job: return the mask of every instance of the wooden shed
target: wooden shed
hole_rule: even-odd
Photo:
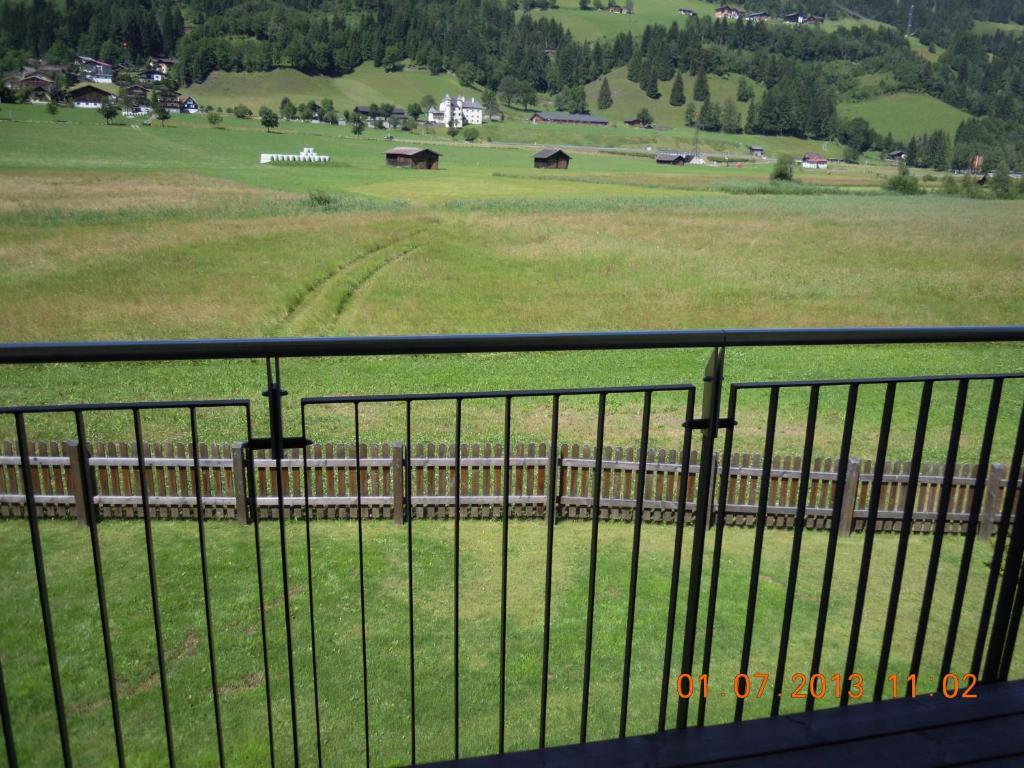
[[[408,147],[396,147],[386,152],[386,161],[388,165],[414,169],[437,170],[439,166],[439,153],[429,149]]]
[[[567,169],[571,158],[565,151],[555,148],[549,148],[537,152],[534,156],[534,168],[548,168]]]
[[[656,156],[656,163],[661,164],[684,165],[692,161],[694,156],[691,154],[676,152],[659,152]]]

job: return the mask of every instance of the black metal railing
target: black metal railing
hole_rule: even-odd
[[[63,677],[75,659],[62,655],[47,576],[66,566],[46,555],[41,522],[26,419],[68,415],[80,454],[74,460],[86,518],[106,681],[106,701],[117,764],[135,763],[123,718],[119,670],[145,660],[119,657],[119,635],[111,620],[96,481],[90,461],[87,416],[112,412],[128,416],[136,461],[122,478],[141,497],[147,586],[166,762],[188,763],[175,748],[175,708],[160,582],[142,416],[159,410],[186,416],[191,476],[181,475],[181,495],[193,494],[216,761],[225,766],[233,748],[251,760],[252,746],[236,744],[222,710],[223,680],[218,680],[217,615],[204,501],[210,494],[201,469],[198,413],[237,412],[238,438],[244,438],[244,502],[253,537],[261,671],[257,681],[265,713],[245,712],[248,723],[266,714],[265,751],[269,764],[348,761],[370,764],[398,741],[410,763],[522,748],[522,738],[510,739],[509,681],[537,692],[536,747],[552,744],[553,631],[559,630],[556,532],[565,476],[558,447],[568,417],[593,429],[592,505],[581,546],[586,605],[578,645],[570,653],[575,683],[559,686],[557,741],[564,743],[568,708],[580,743],[589,741],[594,727],[595,675],[600,675],[601,729],[620,738],[640,732],[705,725],[715,697],[698,691],[716,675],[731,681],[732,719],[743,720],[758,657],[767,667],[763,715],[776,716],[787,706],[797,623],[810,621],[810,650],[803,676],[811,685],[800,706],[809,710],[827,697],[815,695],[817,681],[836,681],[835,704],[913,692],[926,664],[939,682],[933,690],[948,694],[947,675],[988,683],[1010,676],[1024,601],[1024,497],[1021,487],[1024,434],[1024,375],[1019,364],[1001,373],[749,382],[724,379],[728,350],[745,347],[884,344],[1010,344],[1024,341],[1024,327],[736,330],[319,339],[274,339],[0,345],[0,364],[23,365],[246,359],[265,360],[268,437],[254,437],[253,405],[246,399],[2,406],[0,416],[13,426],[19,460],[5,487],[25,505],[35,581],[34,602],[3,606],[5,615],[26,623],[37,603],[46,651],[45,668],[17,669],[18,685],[11,683],[12,648],[0,647],[0,709],[8,765],[39,763],[34,751],[49,740],[32,675],[47,674],[61,757],[69,767],[76,752],[69,721],[83,710],[68,706]],[[300,435],[287,436],[281,363],[285,358],[700,348],[711,350],[700,389],[690,384],[299,397]],[[350,645],[330,647],[358,662],[359,707],[339,705],[336,682],[325,679],[320,618],[343,606],[318,603],[317,528],[311,523],[310,436],[322,413],[352,437],[356,502],[354,570],[343,575],[358,602],[358,631]],[[466,614],[464,451],[467,406],[485,402],[501,415],[501,460],[492,479],[502,492],[495,604],[498,648],[475,661],[493,667],[494,712],[463,702]],[[377,701],[369,662],[373,635],[367,553],[363,445],[367,410],[398,407],[401,438],[403,540],[399,592],[388,597],[402,611],[401,636],[389,638],[389,659],[399,647],[407,683],[404,700]],[[624,548],[621,676],[597,666],[604,459],[610,401],[638,404],[637,458]],[[544,517],[543,526],[541,593],[536,626],[511,626],[510,586],[534,574],[511,571],[512,421],[518,413],[549,415],[543,478]],[[450,613],[440,622],[415,569],[416,497],[425,495],[413,473],[413,410],[427,404],[451,414],[455,450],[439,475],[435,503],[451,508],[451,526]],[[644,559],[642,546],[656,408],[665,401],[683,466],[666,545]],[[815,454],[829,429],[839,450],[829,518],[814,556],[812,606],[801,606],[808,583],[805,533]],[[876,434],[864,525],[848,568],[838,558],[844,489],[855,439]],[[893,424],[905,393],[913,397],[913,439],[897,534],[880,515],[892,455]],[[739,442],[763,441],[763,470],[742,489],[755,501],[752,538],[725,530],[730,520],[730,462]],[[787,491],[795,496],[795,514],[785,534],[768,531],[773,460],[780,432],[799,432],[802,451]],[[918,571],[913,534],[922,469],[936,422],[944,442],[942,480],[930,539]],[[426,619],[430,634],[450,627],[451,710],[442,716],[434,702],[417,695],[417,681],[438,684],[436,663],[424,674],[417,629]],[[257,506],[257,456],[273,458],[277,545],[273,569],[280,572],[281,624],[273,623],[264,525],[269,521]],[[969,449],[977,464],[958,558],[943,546],[959,463]],[[288,451],[301,451],[302,549],[298,567],[288,543],[293,517],[285,502],[284,461]],[[535,633],[540,641],[536,684],[514,679],[509,663],[509,639]],[[780,608],[764,630],[767,554],[782,534]],[[641,665],[659,670],[640,724],[634,716],[638,645],[657,644]],[[664,577],[663,613],[638,615],[651,567]],[[390,714],[405,708],[407,732],[382,734],[370,712],[377,703]],[[426,702],[432,730],[448,735],[448,748],[418,748]],[[982,504],[990,491],[999,494],[992,536],[980,534]],[[913,642],[894,662],[894,642],[900,626],[912,627]],[[867,615],[878,620],[878,647],[864,657]],[[359,732],[359,750],[331,748],[340,731]],[[990,468],[997,457],[1009,463],[1005,483],[990,483]],[[987,392],[981,420],[972,416],[970,395]],[[686,461],[699,442],[699,467],[691,487]],[[935,617],[940,598],[948,619],[937,643]],[[938,390],[952,393],[949,413],[935,404]],[[920,590],[908,593],[908,577],[923,573]],[[287,696],[271,683],[286,670]],[[882,563],[874,550],[882,536],[888,547]],[[462,736],[468,722],[476,735],[470,748]],[[845,647],[845,654],[825,652],[829,640]],[[284,632],[282,656],[271,638]],[[17,522],[0,523],[1,539]],[[978,421],[981,435],[964,435]],[[605,702],[614,687],[618,706]],[[480,732],[494,735],[481,747]]]

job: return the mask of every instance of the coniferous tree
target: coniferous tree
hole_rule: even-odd
[[[627,70],[627,79],[632,82],[640,83],[644,73],[644,64],[639,47],[635,47],[628,63]]]
[[[737,89],[737,101],[742,102],[746,102],[752,100],[754,96],[753,90],[749,82],[746,78],[740,78]]]
[[[726,101],[722,108],[721,115],[721,128],[724,132],[731,133],[740,133],[741,129],[741,125],[739,113],[736,103],[730,99]]]
[[[697,114],[695,104],[694,102],[689,102],[686,107],[684,114],[684,121],[686,126],[691,127],[696,126]]]
[[[677,71],[673,84],[670,96],[670,104],[673,106],[682,106],[686,101],[684,84],[681,76]]]
[[[749,102],[746,120],[744,127],[744,132],[750,134],[756,132],[756,126],[757,116],[755,99],[752,97]]]
[[[707,79],[707,74],[702,63],[697,72],[694,90],[694,100],[702,102],[708,100],[710,94]]]
[[[660,97],[657,75],[654,70],[653,66],[649,65],[645,67],[644,79],[642,85],[645,93],[649,98],[656,99]]]
[[[604,77],[599,91],[597,103],[598,109],[605,110],[612,106],[613,100],[608,79]]]

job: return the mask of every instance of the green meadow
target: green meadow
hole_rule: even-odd
[[[839,103],[839,115],[844,118],[860,117],[865,119],[883,136],[890,133],[898,141],[907,141],[912,136],[943,130],[953,137],[961,122],[970,118],[968,114],[927,94],[901,92],[882,96],[858,102]]]
[[[769,185],[770,162],[664,168],[639,149],[679,134],[608,127],[607,141],[628,151],[572,150],[569,171],[533,169],[534,144],[595,144],[588,133],[509,121],[472,145],[433,131],[399,135],[394,144],[372,129],[359,138],[343,127],[285,122],[272,133],[231,116],[215,129],[201,116],[175,116],[163,127],[121,119],[108,127],[95,112],[0,106],[0,336],[5,342],[75,340],[686,328],[1002,324],[1020,323],[1022,203],[884,193],[879,185],[894,169],[879,162],[797,171],[795,185]],[[298,432],[301,396],[701,382],[706,351],[283,360],[287,430]],[[211,601],[228,762],[252,765],[267,760],[265,694],[253,529],[226,523],[208,525]],[[74,754],[79,764],[109,764],[114,758],[88,535],[74,523],[46,522],[41,528]],[[331,762],[362,763],[363,734],[356,526],[318,521],[311,536],[324,755]],[[216,759],[196,524],[164,521],[154,526],[170,700],[179,765],[211,765]],[[263,433],[263,361],[31,366],[0,370],[0,404],[238,397],[253,401],[257,432]],[[100,527],[128,762],[155,765],[165,750],[141,524],[109,521]],[[410,759],[405,528],[368,522],[365,535],[371,757],[376,765]],[[0,606],[0,648],[19,755],[23,764],[52,765],[59,757],[27,524],[0,522]],[[452,757],[452,522],[415,521],[414,552],[418,760]],[[978,346],[737,349],[727,355],[727,381],[1024,371],[1019,344]],[[467,521],[462,530],[460,642],[463,755],[496,749],[499,525]],[[514,522],[510,536],[508,749],[537,744],[545,531],[537,522]],[[590,526],[566,521],[555,533],[548,744],[577,739]],[[628,732],[645,733],[657,726],[674,531],[667,526],[643,526]],[[618,724],[631,528],[611,523],[601,525],[590,737],[612,737]],[[729,527],[725,536],[707,719],[721,723],[732,716],[753,533]],[[286,524],[301,753],[308,763],[315,747],[305,527]],[[282,765],[291,758],[278,527],[262,525],[275,747]],[[766,536],[751,672],[774,672],[792,535],[782,530]],[[804,544],[786,676],[808,670],[826,537],[808,531]],[[841,541],[822,668],[842,671],[862,536]],[[897,539],[878,536],[857,666],[871,691]],[[931,538],[912,537],[890,669],[907,666]],[[954,670],[968,665],[992,546],[975,547]],[[795,454],[803,442],[808,393],[796,389],[781,398],[776,451]],[[889,456],[911,455],[920,385],[900,385]],[[608,444],[637,445],[641,401],[623,395],[608,398]],[[766,397],[746,393],[739,403],[735,450],[762,451]],[[955,391],[937,383],[924,453],[930,462],[945,456]],[[876,447],[882,398],[878,387],[864,387],[855,425],[854,455],[870,457]],[[846,391],[823,392],[814,449],[821,456],[836,455]],[[560,406],[560,435],[565,441],[593,442],[595,398],[566,398]],[[977,456],[991,385],[970,387],[960,447],[963,462]],[[650,421],[653,447],[680,446],[681,398],[657,396]],[[440,402],[414,408],[413,440],[453,439],[452,405]],[[385,166],[384,152],[395,144],[431,146],[442,154],[440,171],[419,173]],[[310,436],[339,443],[354,439],[351,411],[324,407],[307,413]],[[501,439],[501,403],[467,404],[463,435],[467,442]],[[548,402],[516,401],[513,440],[544,440],[550,424]],[[995,460],[1008,461],[1024,383],[1009,381],[996,431]],[[381,405],[362,411],[363,440],[398,440],[405,421],[397,408]],[[933,674],[948,622],[952,589],[939,588],[929,629],[924,678]],[[241,440],[245,427],[237,411],[201,414],[200,440]],[[88,414],[89,438],[128,440],[132,424],[124,414]],[[146,438],[186,440],[189,427],[179,412],[145,416]],[[306,145],[332,157],[326,165],[259,165],[260,152],[295,153]],[[65,439],[74,432],[67,417],[29,415],[29,438]],[[941,550],[940,587],[952,583],[963,543],[950,537]],[[768,714],[767,698],[746,703],[750,717]],[[0,419],[0,438],[12,438],[11,419]],[[682,606],[690,567],[686,553],[680,592]]]

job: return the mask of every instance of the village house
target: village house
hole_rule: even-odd
[[[907,158],[907,152],[901,149],[897,149],[892,151],[887,154],[887,159],[891,162],[905,162]]]
[[[172,67],[177,63],[177,59],[171,58],[160,57],[150,59],[147,64],[149,69],[156,70],[165,75],[169,74]]]
[[[623,121],[625,125],[636,128],[653,127],[653,125],[645,125],[643,121],[638,117],[634,117]]]
[[[696,12],[690,9],[680,8],[678,10],[678,14],[687,17],[696,17]]]
[[[801,25],[806,24],[822,24],[825,18],[818,16],[801,12],[796,12],[783,15],[782,19],[784,23]]]
[[[88,57],[79,55],[75,59],[75,64],[84,79],[92,82],[109,84],[113,82],[114,68],[112,64]]]
[[[126,117],[131,117],[147,115],[151,113],[152,109],[149,103],[149,91],[145,88],[137,84],[133,84],[124,89],[124,104],[122,104],[122,114]]]
[[[74,107],[98,109],[105,103],[112,100],[116,100],[116,97],[110,92],[90,83],[82,83],[68,90],[68,96],[69,100]]]
[[[600,125],[608,125],[608,120],[603,118],[581,113],[572,113],[557,111],[549,112],[536,112],[531,116],[530,121],[535,124],[544,123],[571,124]]]
[[[739,10],[726,5],[718,7],[715,11],[715,19],[725,19],[736,20],[740,18],[742,12]]]
[[[200,111],[200,107],[194,98],[190,96],[186,96],[179,100],[179,109],[180,113],[195,114]]]
[[[431,107],[427,112],[428,124],[450,126],[461,128],[467,125],[481,125],[483,121],[483,106],[474,100],[468,99],[461,95],[454,98],[447,94],[436,107]]]
[[[533,156],[534,160],[534,167],[546,169],[550,168],[559,169],[568,169],[571,157],[563,150],[556,148],[547,148],[538,152]]]
[[[407,147],[396,147],[385,152],[386,162],[389,166],[423,170],[438,170],[440,154],[430,149]]]
[[[752,155],[757,158],[765,158],[765,151],[763,147],[757,146],[750,146],[749,149]]]
[[[367,106],[356,106],[353,111],[353,115],[358,115],[366,121],[379,119],[383,121],[382,127],[387,128],[392,128],[397,126],[406,119],[407,115],[405,108],[393,107],[390,116],[383,115],[379,109],[375,110]]]
[[[763,23],[769,21],[771,18],[770,13],[763,11],[745,14],[744,19],[745,21],[750,22]]]
[[[166,111],[172,113],[180,113],[181,109],[181,93],[167,89],[157,92],[157,103]]]
[[[657,164],[682,165],[688,164],[694,159],[694,155],[688,153],[672,152],[658,152],[655,158]]]
[[[139,73],[137,77],[138,81],[140,82],[152,84],[161,82],[164,78],[165,74],[159,70],[155,69],[147,69]]]
[[[802,167],[808,169],[827,169],[828,165],[827,159],[819,154],[815,153],[806,153],[802,159]]]
[[[617,14],[626,14],[627,10],[623,7],[613,3],[609,3],[606,8],[606,12]]]
[[[20,72],[13,72],[3,79],[3,84],[12,91],[24,93],[26,101],[30,103],[45,103],[52,100],[56,90],[54,79],[35,69],[25,68]]]

